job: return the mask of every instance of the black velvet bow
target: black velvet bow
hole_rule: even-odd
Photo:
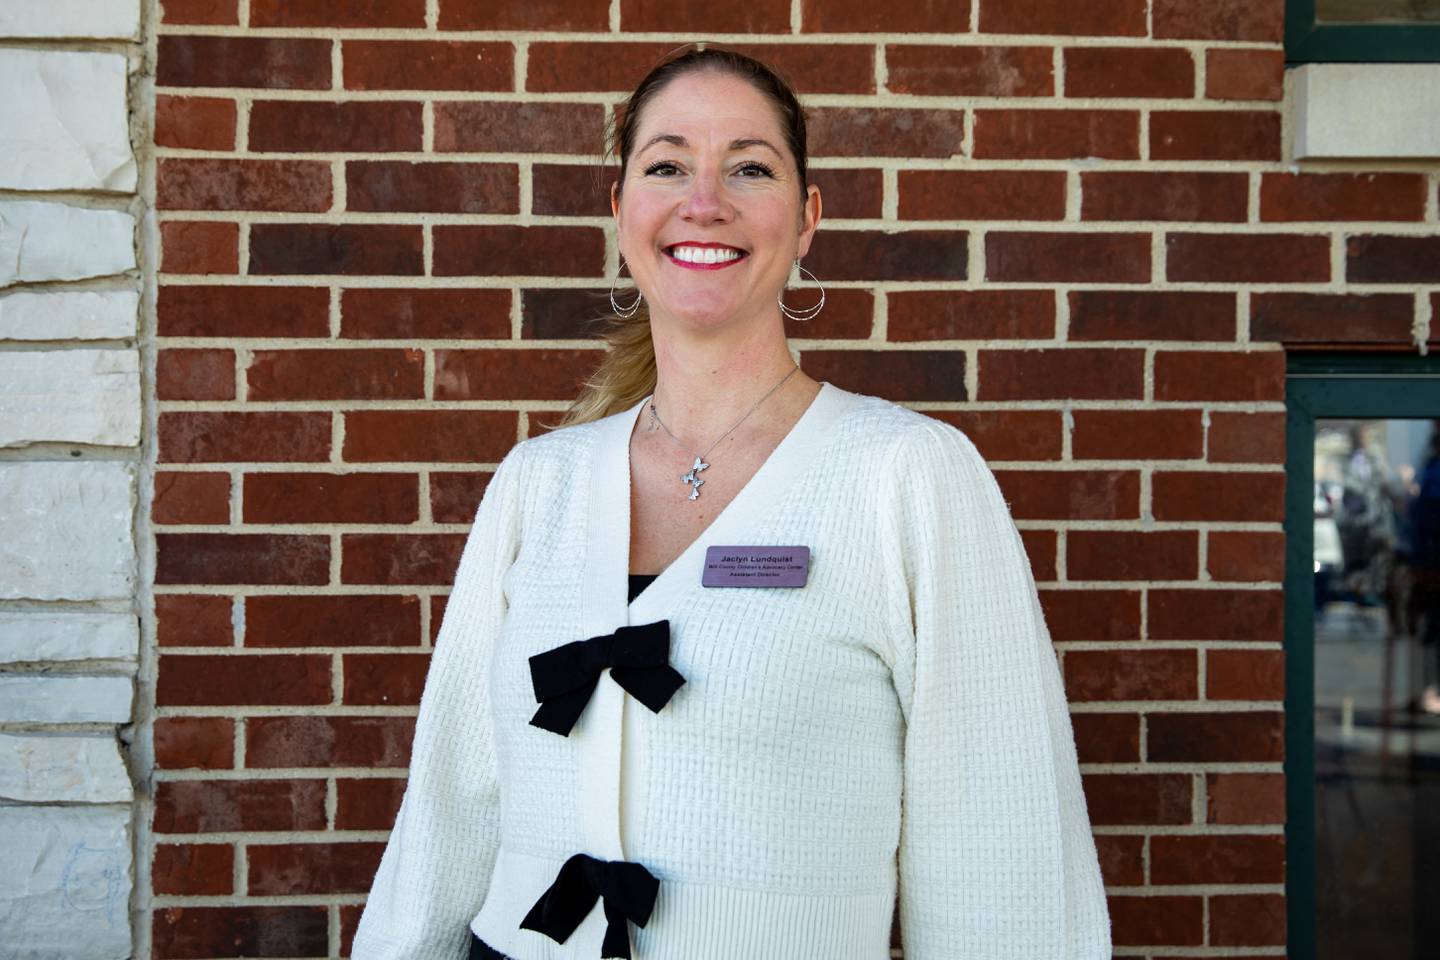
[[[597,899],[601,899],[607,923],[601,954],[602,958],[631,959],[627,919],[642,927],[648,922],[658,893],[659,881],[643,866],[635,862],[599,860],[583,853],[571,856],[562,867],[553,883],[539,898],[519,926],[542,933],[558,943],[564,943],[590,912]]]
[[[529,723],[567,737],[583,711],[597,684],[602,670],[610,668],[613,679],[653,712],[658,712],[686,680],[669,663],[669,625],[667,619],[643,625],[619,627],[614,633],[572,642],[529,658],[535,697],[541,705]]]

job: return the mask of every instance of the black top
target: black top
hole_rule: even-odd
[[[659,574],[629,574],[629,579],[628,600],[632,602]]]

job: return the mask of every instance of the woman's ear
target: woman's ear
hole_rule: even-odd
[[[799,238],[797,249],[797,258],[803,258],[807,253],[814,235],[822,216],[822,203],[820,191],[818,185],[810,184],[807,188],[807,196],[802,208]]]

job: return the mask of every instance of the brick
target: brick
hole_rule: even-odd
[[[614,179],[611,170],[592,163],[582,165],[538,164],[532,166],[532,213],[555,216],[610,216],[609,185]]]
[[[157,684],[157,704],[161,706],[224,706],[325,704],[330,702],[330,657],[320,655],[249,655],[169,654],[161,658]],[[223,573],[218,573],[215,582],[225,582]]]
[[[477,471],[431,471],[429,476],[431,517],[437,523],[469,523],[473,520],[491,474]]]
[[[1285,778],[1283,774],[1255,773],[1206,773],[1206,823],[1243,825],[1284,823],[1286,818]]]
[[[307,535],[208,533],[165,533],[156,535],[157,555],[155,582],[161,584],[323,584],[328,582],[329,540],[326,536]]]
[[[1038,582],[1052,581],[1058,579],[1058,534],[1052,530],[1025,530],[1020,532],[1021,540],[1031,568],[1033,577]]]
[[[604,109],[601,105],[557,102],[437,102],[434,107],[434,148],[436,152],[470,152],[598,154],[603,144]]]
[[[557,31],[608,31],[610,0],[440,0],[438,25],[441,30],[534,30]]]
[[[329,337],[329,291],[322,287],[162,285],[159,290],[157,305],[158,334],[163,337]]]
[[[872,94],[876,92],[875,75],[875,47],[869,44],[725,43],[725,48],[756,58],[767,64],[789,82],[800,96],[828,93]]]
[[[1348,173],[1266,173],[1262,176],[1260,195],[1260,220],[1265,221],[1303,222],[1360,221],[1418,221],[1424,218],[1426,183],[1422,173]]]
[[[1051,35],[1095,35],[1144,36],[1146,32],[1146,0],[1102,0],[1079,6],[1059,0],[1033,0],[1024,4],[982,3],[980,10],[979,30],[984,33],[1034,34]]]
[[[421,275],[424,271],[422,256],[423,237],[420,225],[392,224],[314,224],[271,223],[251,225],[250,269],[252,275]]]
[[[1151,881],[1156,884],[1173,885],[1201,884],[1284,883],[1284,835],[1213,836],[1199,835],[1158,835],[1151,838]]]
[[[404,768],[408,762],[415,720],[410,717],[361,717],[290,716],[250,718],[246,720],[247,766],[252,768],[327,767],[363,767]]]
[[[340,956],[345,957],[351,956],[353,952],[353,943],[363,909],[363,904],[340,905],[339,912]]]
[[[1226,292],[1139,290],[1075,290],[1068,293],[1070,312],[1068,339],[1077,341],[1134,340],[1197,341],[1211,340],[1232,341],[1236,335],[1235,294]]]
[[[1168,233],[1165,238],[1166,279],[1179,282],[1190,281],[1236,283],[1326,282],[1330,280],[1330,240],[1328,236],[1272,233],[1249,235],[1213,233]]]
[[[1072,713],[1072,723],[1077,745],[1078,758],[1081,763],[1134,762],[1139,761],[1139,716],[1135,714],[1107,713]],[[1090,775],[1086,781],[1093,780],[1102,775]]]
[[[238,25],[238,0],[161,0],[162,23],[171,24],[220,25]]]
[[[420,103],[393,101],[344,101],[338,102],[261,100],[252,104],[249,127],[249,148],[258,152],[303,152],[307,153],[419,151],[422,147],[422,107]]]
[[[170,471],[156,471],[154,479],[154,497],[152,502],[151,519],[158,524],[225,524],[229,522],[230,477],[223,473],[201,473]]]
[[[1141,886],[1144,882],[1144,838],[1139,836],[1096,835],[1095,839],[1103,883],[1107,886]]]
[[[1284,397],[1285,353],[1279,350],[1249,351],[1158,351],[1154,358],[1154,398],[1159,401],[1220,401],[1281,402]]]
[[[1132,110],[1097,109],[1012,109],[975,109],[973,156],[977,158],[1075,159],[1088,157],[1122,159],[1139,159],[1139,113]]]
[[[1088,470],[1081,473],[1068,470],[998,470],[994,472],[1015,520],[1119,520],[1139,516],[1140,478],[1134,471],[1112,470]]]
[[[1248,176],[1242,173],[1187,171],[1086,171],[1081,173],[1081,220],[1150,220],[1196,222],[1245,222],[1248,218]]]
[[[247,648],[380,646],[414,647],[420,645],[420,608],[418,598],[412,595],[272,595],[249,595],[245,600],[245,644]]]
[[[315,462],[329,460],[332,416],[327,412],[293,412],[287,411],[237,412],[170,411],[161,413],[158,422],[159,463],[180,463],[250,461],[277,462]]]
[[[346,462],[393,462],[498,463],[517,439],[517,415],[512,411],[468,410],[429,410],[395,411],[349,411],[345,415],[345,439],[343,457]]]
[[[341,337],[355,339],[509,339],[511,293],[502,289],[364,289],[343,290],[341,297]]]
[[[1225,896],[1213,895],[1209,898],[1211,942],[1220,947],[1258,946],[1282,946],[1287,942],[1286,901],[1284,895],[1255,894]]]
[[[1067,536],[1067,573],[1070,580],[1192,580],[1198,576],[1198,533],[1186,530],[1141,531],[1125,530],[1071,530]]]
[[[675,48],[674,43],[662,42],[534,42],[529,45],[524,89],[533,92],[629,92],[650,67]]]
[[[265,780],[163,781],[155,785],[154,831],[160,834],[175,834],[238,831],[277,831],[323,829],[325,825],[325,781],[319,779],[289,780]]]
[[[1200,896],[1149,895],[1130,897],[1108,896],[1112,943],[1116,946],[1162,945],[1167,946],[1200,946],[1204,941],[1204,898]]]
[[[818,186],[821,192],[825,220],[853,218],[881,218],[883,214],[883,176],[881,171],[873,169],[812,169],[808,173],[808,182]]]
[[[1277,101],[1283,97],[1285,55],[1283,50],[1222,48],[1206,50],[1206,80],[1205,97],[1214,100],[1254,100]]]
[[[171,274],[237,274],[239,269],[239,224],[195,221],[167,221],[160,224],[162,254],[160,272]]]
[[[1140,826],[1185,825],[1191,823],[1192,793],[1192,777],[1187,774],[1116,773],[1112,774],[1087,774],[1084,779],[1087,806],[1092,824],[1110,826]],[[1182,651],[1153,651],[1165,653],[1177,653]]]
[[[349,210],[387,212],[432,212],[518,214],[519,190],[518,166],[510,164],[392,161],[354,161],[346,165],[347,194],[346,205]]]
[[[1063,425],[1059,411],[999,410],[928,411],[928,415],[957,427],[969,437],[987,461],[1002,460],[1058,460],[1062,452]]]
[[[928,33],[965,33],[969,31],[971,0],[924,0],[918,3],[888,8],[854,0],[801,0],[800,30],[804,32],[870,32],[893,33],[915,32]]]
[[[425,0],[291,0],[250,0],[250,27],[416,28],[425,26]]]
[[[1165,460],[1202,458],[1204,446],[1204,428],[1201,410],[1073,410],[1072,457],[1077,460],[1094,459]]]
[[[405,40],[370,40],[348,39],[341,44],[344,88],[353,90],[508,91],[514,89],[514,47],[507,42]]]
[[[1211,411],[1208,444],[1208,460],[1218,463],[1283,463],[1285,458],[1285,425],[1283,413],[1251,413],[1232,411]]]
[[[1281,119],[1279,111],[1201,110],[1171,111],[1157,110],[1150,114],[1149,146],[1151,160],[1196,160],[1279,161],[1281,157]]]
[[[926,96],[1020,97],[1054,95],[1055,81],[1051,48],[1043,46],[982,46],[886,45],[887,88],[896,93]],[[892,12],[877,9],[877,15],[887,15]]]
[[[153,893],[159,895],[184,896],[214,896],[231,894],[233,889],[234,847],[227,843],[211,844],[156,844],[151,871]]]
[[[804,351],[803,362],[808,374],[818,380],[824,380],[851,391],[875,395],[883,394],[898,402],[933,400],[960,401],[967,399],[965,383],[965,353],[958,350],[879,350],[873,351],[820,349]]]
[[[430,660],[429,653],[389,653],[385,654],[346,654],[343,658],[343,703],[361,705],[415,705],[419,704]]]
[[[406,780],[393,777],[371,777],[363,779],[337,779],[337,802],[335,824],[336,830],[391,830],[404,795]]]
[[[494,275],[592,277],[604,276],[605,239],[601,228],[572,226],[527,226],[491,224],[487,225],[438,225],[433,228],[433,271],[436,276],[490,276]]]
[[[424,352],[412,349],[330,349],[319,350],[255,350],[247,373],[248,399],[253,401],[353,399],[372,400],[397,399],[422,399],[424,395]]]
[[[1440,236],[1400,236],[1361,235],[1346,237],[1346,281],[1352,283],[1440,283]]]
[[[528,348],[520,350],[500,349],[470,350],[436,350],[434,356],[434,399],[442,401],[461,400],[569,400],[576,396],[585,382],[594,373],[602,358],[602,352],[597,350],[547,349]]]
[[[527,289],[522,292],[521,311],[521,336],[525,339],[590,339],[598,336],[606,326],[611,309],[607,297],[607,290],[598,288],[589,289],[568,287],[564,288],[539,288]]]
[[[160,400],[226,400],[235,398],[234,352],[230,350],[214,349],[187,349],[167,348],[159,351],[156,363],[156,397]]]
[[[156,84],[161,87],[231,87],[277,89],[284,88],[322,90],[331,87],[331,41],[327,39],[232,36],[188,36],[168,34],[159,36],[156,66]]]
[[[1177,48],[1145,47],[1089,47],[1065,47],[1065,97],[1161,98],[1192,98],[1195,93],[1195,64],[1189,51]]]
[[[157,162],[157,209],[270,211],[279,212],[322,212],[329,209],[332,201],[330,164],[318,161],[239,159],[191,159],[162,157]]]
[[[1234,650],[1216,649],[1207,652],[1206,679],[1206,697],[1211,700],[1282,701],[1285,695],[1284,654],[1279,650]]]
[[[235,145],[236,119],[236,105],[234,100],[226,98],[192,97],[161,94],[154,99],[156,112],[154,137],[156,146],[189,149],[220,151],[234,150]]]
[[[160,769],[227,769],[234,766],[234,727],[232,719],[217,717],[160,717],[154,721],[154,750],[156,766]]]
[[[1232,40],[1280,43],[1283,37],[1284,0],[1214,0],[1201,4],[1183,0],[1153,0],[1153,35],[1158,38]]]
[[[790,25],[790,0],[758,0],[745,4],[691,4],[677,5],[659,0],[620,0],[620,29],[625,32],[659,32],[684,34],[705,33],[788,33]],[[636,77],[636,82],[645,71],[641,69]]]
[[[1148,596],[1148,627],[1151,640],[1220,640],[1280,642],[1282,633],[1283,593],[1278,590],[1255,590],[1227,589],[1219,590],[1153,589]]]
[[[847,107],[814,107],[807,111],[809,150],[812,156],[907,157],[948,158],[963,154],[964,134],[964,111],[947,109]]]
[[[899,217],[908,220],[1064,220],[1066,205],[1066,175],[1063,171],[1001,170],[901,170],[898,175]]]
[[[962,281],[967,279],[968,253],[968,232],[952,230],[909,230],[891,233],[867,230],[828,230],[812,247],[807,258],[807,268],[826,281],[835,280],[943,280]]]
[[[1144,351],[1131,349],[1065,348],[1040,349],[982,349],[979,354],[977,400],[1087,399],[1140,399],[1144,389]]]
[[[269,957],[325,956],[329,951],[329,931],[328,908],[323,906],[159,907],[152,914],[153,955],[158,960],[192,960],[220,956]]]
[[[1279,711],[1252,711],[1252,712],[1149,714],[1148,760],[1154,762],[1200,763],[1205,762],[1281,762],[1284,758],[1283,713]]]
[[[1140,595],[1138,591],[1120,589],[1040,590],[1039,597],[1052,640],[1059,642],[1111,642],[1140,640]]]
[[[158,645],[162,647],[183,646],[231,646],[234,642],[232,620],[233,600],[227,596],[180,594],[160,594],[155,597],[155,609]]]
[[[248,873],[247,893],[252,896],[278,896],[368,892],[385,847],[385,843],[365,842],[361,843],[320,842],[287,844],[250,844],[247,849]]]
[[[977,290],[927,290],[895,291],[888,294],[888,339],[895,341],[1020,339],[1049,339],[1055,335],[1055,309],[1053,292],[1044,290],[981,289]]]
[[[453,583],[465,535],[458,534],[346,534],[342,538],[341,582],[346,584],[421,585],[447,586]]]
[[[1198,697],[1197,654],[1192,650],[1149,650],[1131,649],[1114,651],[1067,651],[1064,664],[1067,698],[1072,702],[1139,701],[1171,700],[1176,701],[1193,701]]]
[[[1243,472],[1186,471],[1182,472],[1156,472],[1152,478],[1152,508],[1155,519],[1163,521],[1281,522],[1284,518],[1284,474],[1280,472],[1257,473]]]
[[[418,500],[419,484],[415,474],[381,473],[310,473],[265,472],[247,474],[244,481],[243,523],[322,523],[409,524],[419,520]],[[315,364],[317,370],[324,366],[324,362]]]
[[[1257,293],[1251,296],[1251,340],[1291,343],[1401,344],[1408,345],[1412,342],[1413,297],[1403,294],[1361,294]]]
[[[986,279],[1013,282],[1080,282],[1145,283],[1151,279],[1151,236],[1144,233],[1110,233],[989,231],[985,239]]]

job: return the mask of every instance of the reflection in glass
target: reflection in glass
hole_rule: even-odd
[[[1324,960],[1370,957],[1404,960],[1440,957],[1440,680],[1440,428],[1440,420],[1317,420],[1314,455],[1315,703],[1317,956]]]
[[[1412,23],[1440,22],[1440,0],[1316,0],[1316,20],[1320,23]]]

